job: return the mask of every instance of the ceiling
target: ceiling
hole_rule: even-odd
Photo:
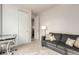
[[[31,9],[31,10],[34,14],[38,14],[46,10],[55,6],[55,4],[18,4],[16,5],[27,9]]]

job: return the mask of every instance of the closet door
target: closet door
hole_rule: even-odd
[[[18,41],[19,45],[26,44],[30,39],[30,33],[29,32],[30,26],[27,26],[31,24],[30,23],[29,19],[30,21],[29,17],[30,17],[28,13],[23,11],[18,11],[18,17],[19,15],[18,19],[18,23],[19,21],[18,26],[18,31],[19,37]]]

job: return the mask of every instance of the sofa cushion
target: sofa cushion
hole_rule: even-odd
[[[53,33],[53,34],[58,42],[59,41],[61,40],[61,34],[57,33]]]
[[[58,42],[59,41],[52,41],[52,44],[56,44],[57,46]]]
[[[73,46],[74,47],[72,47],[61,42],[57,45],[59,46],[63,46],[62,47],[67,50],[68,49],[72,50],[73,52],[73,50],[79,52],[79,49]]]
[[[60,41],[64,43],[65,43],[68,37],[68,35],[64,34],[62,34],[62,37]]]
[[[66,48],[68,51],[69,53],[70,50],[75,51],[79,53],[79,49],[75,47],[71,47],[67,45],[66,44]]]
[[[45,40],[46,43],[49,43],[55,46],[58,45],[58,41],[53,41]]]
[[[77,38],[77,35],[71,35],[67,34],[68,36],[68,38],[70,38],[74,40],[78,39]]]
[[[67,45],[63,43],[64,42],[58,41],[58,45],[60,45],[64,47]]]
[[[66,42],[66,44],[72,47],[74,44],[75,42],[76,41],[70,38],[68,38]]]
[[[65,44],[60,41],[58,41],[58,45],[60,45],[64,47],[65,47]]]

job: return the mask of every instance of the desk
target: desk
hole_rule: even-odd
[[[10,54],[11,46],[14,45],[15,45],[15,40],[16,36],[12,35],[0,35],[0,52],[3,52],[1,51],[6,50],[6,53],[9,54]]]
[[[0,41],[12,40],[15,39],[15,36],[11,35],[0,35]]]

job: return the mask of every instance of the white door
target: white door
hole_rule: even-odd
[[[40,40],[40,21],[39,16],[37,16],[33,19],[35,19],[35,39]]]
[[[18,14],[19,15],[18,20],[19,24],[18,22],[18,31],[19,37],[18,41],[19,45],[26,44],[30,39],[29,29],[30,29],[28,25],[29,24],[30,26],[29,19],[30,21],[29,17],[29,14],[23,11],[19,11]]]

